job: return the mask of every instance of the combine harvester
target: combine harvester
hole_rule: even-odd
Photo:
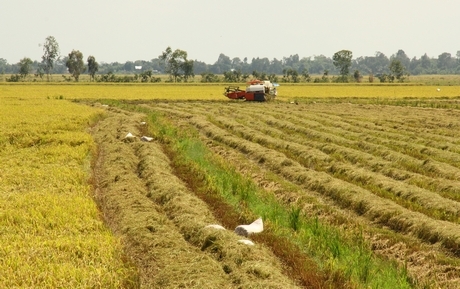
[[[268,80],[263,81],[255,79],[255,80],[249,81],[245,91],[236,86],[229,86],[225,88],[224,94],[227,98],[232,99],[243,99],[247,101],[267,101],[272,100],[276,97],[277,93],[276,87],[280,85],[276,83],[272,83]]]

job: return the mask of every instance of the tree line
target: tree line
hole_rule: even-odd
[[[189,60],[186,50],[167,48],[159,56],[148,61],[144,60],[106,63],[98,63],[95,57],[91,55],[85,59],[82,52],[74,50],[63,56],[60,55],[59,44],[53,36],[48,36],[42,45],[43,49],[43,55],[41,61],[33,61],[29,58],[25,57],[14,64],[10,64],[4,59],[0,57],[0,74],[13,74],[6,80],[13,81],[25,80],[30,75],[41,78],[46,76],[48,80],[51,73],[60,74],[68,81],[78,81],[81,74],[88,73],[91,81],[127,81],[155,82],[160,81],[156,74],[167,74],[170,82],[185,82],[197,75],[201,75],[204,82],[226,81],[233,82],[245,81],[249,76],[270,79],[291,82],[309,81],[318,82],[336,81],[337,82],[360,81],[364,75],[368,75],[370,82],[375,76],[382,82],[404,81],[409,75],[434,74],[460,74],[460,51],[454,56],[446,52],[441,54],[436,58],[429,58],[426,53],[420,57],[411,58],[401,49],[389,57],[381,52],[377,52],[372,56],[361,56],[353,59],[352,51],[342,50],[329,57],[323,55],[300,58],[298,54],[280,59],[254,58],[250,60],[246,57],[242,59],[238,57],[231,58],[221,53],[214,64],[209,64],[196,60]],[[309,75],[321,75],[314,79]]]
[[[90,76],[90,81],[116,82],[147,81],[156,82],[160,79],[153,77],[154,72],[160,71],[146,68],[134,77],[126,76],[122,77],[116,76],[111,67],[106,65],[101,65],[97,62],[95,57],[91,55],[87,58],[87,64],[84,63],[83,53],[78,50],[73,49],[68,55],[61,58],[60,53],[59,44],[53,36],[48,36],[43,44],[39,44],[43,47],[43,54],[41,62],[33,61],[26,56],[14,65],[9,65],[5,59],[0,58],[0,74],[9,73],[13,74],[6,80],[13,82],[24,80],[33,73],[35,77],[43,78],[45,74],[49,82],[51,73],[64,73],[68,72],[71,76],[62,75],[65,80],[70,81],[72,77],[77,83],[81,75],[87,71]],[[162,70],[169,75],[169,81],[172,82],[186,81],[190,78],[194,77],[193,61],[187,59],[187,52],[183,50],[177,49],[173,51],[170,46],[158,57],[158,63]],[[100,67],[109,71],[96,77],[96,73],[100,71]],[[134,64],[126,62],[125,67],[138,69]],[[141,69],[144,66],[140,65]]]

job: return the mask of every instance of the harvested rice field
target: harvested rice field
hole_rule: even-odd
[[[404,86],[286,86],[275,101],[263,103],[227,100],[222,94],[222,85],[117,85],[28,84],[0,86],[1,115],[0,152],[0,287],[5,288],[412,288],[458,288],[460,277],[460,105],[458,87]],[[259,218],[263,220],[264,231],[246,236],[237,235],[234,230],[238,225],[249,224]]]
[[[361,103],[347,101],[337,103],[315,102],[294,104],[282,102],[260,103],[224,101],[217,102],[201,101],[108,101],[106,107],[113,121],[94,135],[100,144],[105,171],[100,196],[110,220],[130,216],[123,208],[135,209],[133,221],[141,224],[126,225],[142,232],[124,232],[134,239],[144,234],[153,259],[170,265],[174,257],[174,272],[187,272],[193,282],[208,278],[238,288],[285,288],[292,286],[311,288],[457,288],[460,281],[460,228],[459,224],[460,144],[460,114],[459,110]],[[238,224],[248,223],[259,216],[264,219],[265,232],[249,236],[256,246],[239,245],[232,230]],[[164,248],[154,236],[166,236],[165,230],[178,235],[168,237],[168,248],[191,247],[183,250],[200,256],[164,256],[151,250]],[[142,248],[131,248],[141,263],[145,262],[143,243],[136,239],[131,241]],[[129,131],[137,136],[146,135],[153,137],[153,142],[141,142],[138,137],[128,141],[122,139]],[[217,231],[204,228],[209,224],[220,224],[230,230]],[[203,272],[181,268],[193,261]],[[184,281],[165,277],[162,281],[175,286]],[[151,270],[153,276],[162,275],[157,263]],[[139,182],[139,188],[123,184],[125,180]],[[131,221],[119,219],[114,227],[123,231],[119,224]],[[186,284],[199,287],[208,281]],[[146,212],[148,207],[155,208],[151,215]],[[171,239],[183,244],[171,244]]]

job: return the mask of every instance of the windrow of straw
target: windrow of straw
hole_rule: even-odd
[[[219,219],[229,227],[234,227],[236,223],[230,224],[232,219],[253,220],[254,216],[263,216],[267,226],[266,232],[253,236],[258,243],[265,243],[287,265],[287,274],[309,288],[354,288],[355,283],[365,282],[365,287],[371,283],[376,286],[380,284],[387,284],[386,288],[395,288],[391,284],[399,284],[402,289],[408,285],[407,275],[395,269],[392,265],[388,266],[367,259],[365,263],[359,264],[360,261],[371,253],[365,246],[360,247],[343,242],[334,228],[315,225],[314,236],[308,236],[310,231],[309,227],[298,214],[292,211],[290,207],[281,205],[272,194],[265,190],[258,189],[253,181],[247,178],[247,171],[236,172],[233,166],[233,161],[221,158],[213,153],[209,147],[213,142],[203,140],[189,124],[180,121],[172,115],[172,119],[166,118],[157,112],[149,113],[153,124],[152,131],[159,139],[168,144],[165,148],[170,156],[178,175],[192,187],[207,204],[212,207]],[[339,242],[340,250],[344,252],[354,252],[352,257],[346,253],[338,259],[332,258],[329,249],[333,242],[335,247]],[[381,278],[371,280],[366,277],[373,272],[379,272]],[[332,241],[325,242],[323,235],[333,235]],[[291,225],[295,227],[298,232],[289,232]]]
[[[345,210],[341,210],[332,205],[332,203],[308,189],[300,189],[267,166],[263,166],[265,159],[250,159],[246,150],[233,149],[229,146],[206,136],[204,131],[201,136],[204,143],[238,170],[241,174],[251,178],[262,187],[268,189],[278,197],[281,203],[288,202],[292,207],[292,212],[299,212],[298,209],[303,208],[299,215],[310,216],[320,216],[321,223],[326,218],[336,225],[342,227],[347,232],[353,234],[350,225],[356,221],[361,229],[357,229],[369,237],[373,247],[378,255],[382,253],[392,260],[396,259],[408,269],[417,279],[420,284],[433,284],[441,288],[457,288],[447,284],[455,284],[458,279],[458,268],[447,265],[442,247],[437,245],[431,246],[420,241],[415,241],[413,237],[392,232],[386,226],[382,228],[375,223],[365,221],[361,218],[354,216]],[[212,122],[227,131],[229,136],[234,134],[232,126],[239,130],[245,127],[255,128],[274,138],[278,137],[284,140],[301,138],[301,134],[294,130],[288,131],[279,130],[265,125],[266,116],[275,113],[279,113],[291,111],[292,105],[268,105],[249,103],[233,103],[221,104],[201,102],[182,102],[178,103],[156,103],[152,106],[152,110],[164,112],[171,122],[182,128],[190,129],[186,124],[195,117],[200,117]],[[305,237],[305,247],[310,247],[314,241],[309,237]],[[217,122],[216,119],[226,117],[230,120],[225,121],[228,127]],[[322,256],[329,254],[320,250],[313,250]],[[331,155],[331,165],[338,161],[335,156]],[[297,154],[284,153],[294,159]],[[371,158],[378,160],[369,153],[364,159]],[[331,243],[332,238],[328,238],[324,243]],[[340,264],[341,261],[333,259],[335,264]],[[281,188],[279,184],[286,184],[287,187]],[[309,138],[305,138],[304,142],[299,143],[309,142]],[[344,151],[349,152],[348,148],[342,147]],[[260,139],[260,135],[256,135],[254,139]],[[262,175],[269,177],[263,181]],[[444,274],[445,270],[449,270],[449,274]],[[449,262],[456,261],[453,257]],[[265,141],[264,146],[270,146]],[[314,200],[319,197],[319,203]],[[328,142],[322,146],[329,146]],[[405,170],[400,170],[403,175]],[[230,119],[238,122],[233,123]],[[357,160],[359,155],[356,151]],[[384,232],[385,237],[380,233]],[[260,172],[256,173],[252,170]]]
[[[282,110],[277,112],[267,112],[262,116],[262,120],[273,126],[280,127],[292,132],[304,132],[308,138],[312,137],[323,142],[327,139],[327,141],[348,146],[358,146],[362,150],[380,150],[383,157],[390,152],[395,155],[391,160],[400,159],[400,163],[420,164],[429,158],[431,164],[425,164],[426,169],[441,175],[446,178],[453,179],[459,179],[458,164],[460,159],[458,155],[459,147],[455,144],[456,140],[442,136],[450,131],[454,131],[459,125],[455,124],[456,120],[455,116],[445,116],[445,121],[449,123],[449,131],[441,132],[435,136],[427,135],[422,123],[419,132],[406,133],[406,126],[399,124],[397,129],[393,128],[396,121],[394,116],[382,115],[383,120],[379,119],[373,121],[371,114],[365,110],[359,110],[359,106],[354,108],[363,113],[359,115],[341,117],[331,114],[325,114],[322,110],[316,111],[292,110],[286,115]],[[404,114],[416,114],[423,113],[428,118],[431,113],[425,109],[407,110]],[[443,126],[443,120],[441,116],[436,127]],[[390,119],[389,124],[385,124],[385,119]],[[373,110],[370,105],[368,110]],[[251,114],[245,111],[241,113]],[[267,119],[267,115],[273,116]],[[367,117],[371,118],[365,121]],[[255,116],[260,117],[257,113]],[[313,105],[313,109],[317,106]]]
[[[315,129],[320,129],[341,135],[349,132],[356,137],[381,144],[394,146],[396,150],[405,153],[418,153],[413,156],[428,155],[440,161],[453,160],[452,164],[458,164],[459,157],[455,153],[459,153],[459,140],[455,137],[460,125],[456,111],[413,108],[395,108],[370,106],[358,106],[354,105],[331,107],[329,111],[325,106],[314,105],[308,107],[308,111],[304,110],[293,111],[286,119],[294,120],[298,125],[305,124],[308,128],[313,120],[316,124]],[[330,113],[330,111],[342,110],[347,109],[343,114]],[[280,116],[279,113],[274,115]]]
[[[283,109],[269,110],[262,115],[245,110],[241,114],[251,115],[270,125],[283,129],[285,134],[296,134],[303,137],[302,141],[307,144],[311,140],[317,141],[315,147],[322,149],[327,144],[356,149],[357,153],[368,153],[388,162],[379,167],[388,168],[388,164],[397,169],[403,168],[418,175],[422,174],[431,177],[431,182],[436,181],[441,177],[448,183],[452,183],[449,189],[445,184],[438,192],[455,199],[456,181],[459,175],[458,164],[458,152],[460,148],[457,144],[458,140],[446,135],[454,135],[458,130],[459,124],[455,112],[441,110],[436,112],[437,125],[426,128],[422,122],[418,131],[407,132],[411,129],[400,120],[401,116],[409,116],[405,122],[411,123],[413,118],[417,119],[421,115],[426,118],[433,118],[433,110],[406,108],[404,112],[402,108],[389,109],[372,106],[367,107],[344,105],[330,108],[315,104],[306,109],[290,110],[289,114],[284,113]],[[400,114],[395,114],[393,110],[400,110]],[[254,122],[246,123],[255,127]],[[336,110],[341,114],[333,114]],[[260,129],[268,129],[259,125]],[[452,194],[445,194],[450,190]],[[385,115],[382,111],[388,111]],[[440,126],[445,128],[440,130]]]
[[[388,147],[381,144],[378,137],[372,138],[373,131],[355,131],[355,126],[345,125],[339,121],[319,123],[305,120],[310,116],[305,114],[296,117],[286,116],[285,120],[278,119],[270,115],[263,116],[263,120],[270,126],[259,127],[267,134],[276,127],[281,131],[279,135],[283,134],[292,136],[296,135],[299,142],[318,149],[332,155],[338,160],[344,159],[351,163],[357,163],[361,166],[364,165],[368,170],[380,173],[398,181],[404,181],[435,192],[444,197],[459,201],[460,185],[459,180],[446,179],[444,175],[433,175],[433,168],[430,161],[426,161],[427,156],[420,159],[395,151]],[[441,147],[440,143],[430,137],[424,144],[429,146]],[[455,155],[451,153],[448,161],[450,165],[455,165]],[[455,150],[456,145],[443,142],[443,146],[447,145],[449,150]],[[382,136],[383,139],[398,138],[392,134],[391,136]]]
[[[160,146],[155,143],[139,143],[136,147],[137,153],[140,159],[139,170],[140,175],[146,182],[149,189],[149,197],[162,207],[165,213],[174,223],[186,240],[219,261],[224,271],[228,273],[233,284],[239,284],[243,287],[254,287],[254,280],[259,288],[277,288],[282,287],[286,288],[293,287],[291,281],[281,274],[281,267],[269,251],[263,246],[259,244],[250,247],[238,243],[240,237],[233,233],[233,229],[221,231],[205,227],[210,224],[215,224],[216,221],[209,210],[207,205],[186,188],[184,184],[173,174],[169,161],[162,152]]]
[[[330,143],[326,145],[318,143],[312,147],[311,140],[307,146],[303,144],[307,142],[303,136],[293,137],[297,134],[288,134],[278,135],[274,137],[264,134],[272,129],[260,123],[245,121],[246,125],[238,124],[247,117],[242,114],[237,114],[238,123],[235,119],[221,116],[215,116],[203,110],[198,110],[200,114],[209,115],[213,122],[221,127],[246,139],[284,153],[291,158],[296,160],[305,167],[313,168],[318,171],[322,171],[349,182],[370,190],[376,195],[394,200],[399,204],[412,210],[422,212],[434,218],[439,218],[451,220],[457,223],[458,219],[457,214],[460,210],[460,203],[446,199],[428,190],[396,180],[362,167],[368,163],[368,159],[373,158],[373,156],[354,149],[350,149]],[[351,164],[346,164],[337,159],[337,154],[344,158],[350,158]],[[303,128],[292,125],[296,132]],[[364,163],[358,161],[365,158]],[[379,167],[384,165],[379,161]],[[260,120],[264,121],[264,115]]]
[[[194,125],[204,134],[213,139],[239,150],[255,161],[263,160],[263,165],[295,183],[317,191],[334,199],[342,206],[352,209],[374,221],[379,222],[392,228],[397,231],[410,232],[422,239],[433,243],[439,241],[447,248],[456,254],[460,254],[460,230],[456,224],[438,220],[434,220],[422,214],[408,210],[388,200],[379,198],[370,192],[357,186],[332,177],[325,173],[311,170],[304,167],[294,160],[287,158],[285,154],[264,147],[259,144],[231,135],[227,131],[217,127],[200,117],[196,115],[188,118],[189,122]],[[173,109],[168,113],[175,114]]]
[[[457,214],[460,210],[460,203],[449,200],[442,197],[438,194],[434,194],[429,190],[405,183],[372,171],[368,168],[360,167],[368,164],[373,155],[368,155],[364,161],[366,154],[354,149],[350,149],[331,143],[327,145],[320,143],[317,144],[318,149],[312,148],[311,143],[304,145],[305,139],[301,137],[293,137],[293,134],[286,133],[282,139],[263,134],[259,131],[271,130],[258,124],[258,130],[249,128],[252,125],[244,126],[235,126],[233,120],[223,117],[216,117],[215,119],[218,124],[244,138],[282,152],[299,162],[306,167],[313,167],[318,171],[323,171],[349,182],[364,187],[378,195],[385,197],[387,196],[394,200],[401,199],[400,204],[403,205],[407,202],[410,209],[411,203],[418,204],[415,206],[412,205],[412,209],[422,206],[419,210],[434,217],[437,211],[444,219],[451,219],[456,222],[458,218]],[[350,164],[341,162],[342,159],[349,159]],[[380,159],[377,166],[385,166]]]
[[[402,139],[409,129],[406,125],[398,125],[397,129],[392,128],[395,122],[399,122],[399,114],[379,120],[380,125],[372,129],[363,128],[371,125],[366,122],[355,122],[353,126],[346,123],[351,117],[344,117],[340,118],[334,115],[329,115],[318,120],[318,111],[307,113],[295,113],[285,117],[291,121],[270,120],[270,124],[277,127],[282,126],[285,132],[293,132],[303,138],[304,142],[323,150],[332,146],[332,153],[353,163],[357,163],[366,167],[371,171],[380,172],[396,180],[405,182],[430,190],[434,194],[438,194],[454,200],[460,200],[458,196],[459,189],[457,153],[460,148],[451,137],[446,137],[447,134],[451,135],[456,133],[456,125],[452,125],[456,121],[455,113],[439,112],[443,117],[439,118],[439,126],[443,126],[443,122],[451,123],[452,127],[436,134],[421,126],[418,131],[410,132],[406,147],[414,143],[420,144],[416,148],[401,150],[404,145],[394,145],[388,144],[389,140],[400,139],[399,134]],[[422,114],[428,118],[433,113],[424,109],[413,109],[409,108],[401,115],[408,115],[407,119],[412,120],[412,116]],[[373,119],[374,114],[371,106],[368,110],[360,110],[358,105],[355,118],[367,118]],[[350,148],[356,150],[357,154],[352,154],[349,150],[342,154],[343,148]],[[445,157],[433,160],[441,149]],[[314,127],[307,119],[316,119],[322,123],[316,122]],[[319,108],[320,112],[327,110]],[[311,110],[316,110],[314,105]],[[378,111],[384,110],[380,107]]]
[[[107,119],[100,123],[94,134],[100,146],[100,190],[98,195],[107,220],[116,230],[126,238],[126,250],[140,269],[140,282],[143,287],[162,288],[175,288],[179,287],[194,288],[292,288],[296,287],[287,277],[281,274],[281,265],[263,245],[248,246],[237,242],[240,238],[231,230],[217,230],[204,227],[216,222],[206,205],[190,191],[173,173],[167,157],[163,154],[159,145],[153,142],[149,143],[136,141],[124,143],[123,138],[128,131],[137,134],[147,131],[139,126],[142,116],[114,110]]]
[[[97,197],[107,223],[124,239],[126,253],[139,270],[139,287],[144,288],[176,288],[180,287],[195,288],[206,288],[227,287],[228,282],[226,276],[218,267],[214,260],[204,255],[189,244],[176,229],[175,225],[162,213],[160,208],[148,198],[145,183],[138,177],[137,168],[139,162],[130,144],[122,141],[127,132],[136,133],[135,122],[140,122],[141,116],[118,114],[111,114],[94,129],[93,134],[98,143],[100,153],[95,169],[95,174],[98,184]]]

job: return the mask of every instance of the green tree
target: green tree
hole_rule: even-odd
[[[440,69],[444,72],[448,72],[450,68],[454,65],[454,61],[450,53],[444,52],[438,56],[438,60],[437,64],[439,69]]]
[[[268,58],[262,58],[256,57],[258,58],[253,58],[250,66],[251,70],[255,70],[263,72],[265,72],[269,71],[270,67],[270,62]]]
[[[219,77],[216,75],[210,72],[204,72],[202,73],[201,74],[201,82],[204,83],[215,82],[219,82]]]
[[[285,67],[286,66],[288,66],[294,69],[298,68],[299,64],[300,58],[298,54],[294,54],[296,55],[291,55],[288,57],[284,57],[283,59]]]
[[[218,58],[214,65],[218,70],[220,72],[228,71],[232,69],[232,60],[227,56],[222,53],[221,53]]]
[[[86,69],[83,59],[83,55],[80,51],[76,50],[72,50],[72,51],[73,52],[69,53],[68,58],[66,62],[66,66],[68,69],[69,73],[74,77],[76,82],[78,82],[80,74],[84,72]]]
[[[22,58],[18,64],[19,68],[19,72],[20,76],[24,79],[28,76],[31,70],[31,66],[33,63],[33,62],[30,58],[24,57],[23,60]]]
[[[98,71],[99,69],[99,65],[94,56],[89,56],[87,60],[88,68],[88,72],[90,76],[90,82],[91,80],[94,81],[95,79],[95,75]]]
[[[192,60],[187,60],[183,62],[182,69],[183,73],[184,81],[187,82],[189,78],[193,78],[195,75],[193,70],[194,66],[194,61]]]
[[[324,70],[330,70],[334,69],[333,60],[323,55],[316,55],[318,56],[314,56],[313,60],[309,63],[308,68],[309,72],[313,74],[322,74]]]
[[[307,82],[311,82],[311,75],[310,77],[309,73],[307,69],[304,69],[301,74],[305,81]]]
[[[398,82],[404,82],[405,79],[408,74],[407,75],[406,69],[403,65],[399,59],[393,59],[390,64],[389,69],[390,69],[390,73],[389,78],[390,82],[393,82],[395,78],[396,80],[397,78]]]
[[[279,60],[275,58],[270,62],[270,69],[272,73],[279,74],[283,69],[283,64],[282,60]]]
[[[340,71],[341,79],[342,82],[348,82],[349,69],[350,69],[352,62],[352,52],[348,50],[343,50],[336,52],[333,56],[333,63],[336,68]]]
[[[404,51],[405,50],[400,49],[396,54],[391,57],[391,60],[395,59],[399,60],[404,67],[409,67],[410,62],[410,58],[408,57]]]
[[[432,61],[431,60],[426,53],[421,57],[420,61],[421,59],[421,65],[422,67],[425,71],[426,72],[431,69],[432,65]]]
[[[59,55],[59,46],[56,40],[53,36],[48,36],[45,40],[45,41],[43,45],[43,49],[44,53],[42,57],[42,66],[43,70],[47,75],[48,82],[50,79],[50,75],[54,66],[54,62],[58,59]]]
[[[165,51],[163,51],[159,58],[161,60],[164,71],[166,74],[170,75],[170,79],[171,77],[171,73],[170,60],[172,56],[172,51],[171,47],[168,46]]]
[[[174,51],[172,51],[171,47],[167,47],[167,48],[159,57],[163,64],[165,71],[169,76],[171,82],[175,82],[180,81],[183,77],[186,81],[187,78],[193,76],[193,61],[187,60],[187,52],[183,50],[177,49]]]
[[[232,69],[239,70],[241,71],[243,68],[244,63],[243,63],[239,57],[236,57],[231,60],[232,64],[231,65]]]
[[[256,70],[253,70],[252,75],[254,79],[260,79],[261,77],[261,73]]]
[[[2,58],[0,58],[0,73],[3,74],[5,73],[8,67],[8,63],[6,59]]]
[[[128,61],[124,64],[123,68],[126,72],[130,72],[134,70],[135,66],[134,62],[130,61]]]
[[[378,75],[383,74],[385,74],[387,71],[390,61],[386,55],[379,51],[375,53],[375,55],[372,60],[372,68],[373,66],[372,72],[378,74]]]
[[[389,75],[388,75],[385,73],[381,74],[380,73],[378,77],[381,83],[386,83],[384,82],[389,81]]]
[[[187,54],[184,50],[176,49],[173,53],[172,51],[171,57],[169,60],[170,71],[170,75],[174,81],[175,82],[180,81],[182,76],[182,71],[183,65],[187,60]]]
[[[143,82],[149,82],[151,78],[153,73],[152,70],[148,70],[143,72],[142,71],[139,75],[142,83]]]
[[[359,70],[355,70],[354,74],[353,75],[354,78],[356,82],[360,83],[362,79],[362,76]]]
[[[299,75],[298,71],[291,68],[286,68],[288,69],[283,69],[283,81],[286,82],[291,82],[298,83],[299,81]]]
[[[226,82],[230,82],[237,83],[246,81],[249,76],[247,73],[243,73],[241,72],[243,71],[239,70],[232,69],[232,70],[224,72],[224,81]]]

